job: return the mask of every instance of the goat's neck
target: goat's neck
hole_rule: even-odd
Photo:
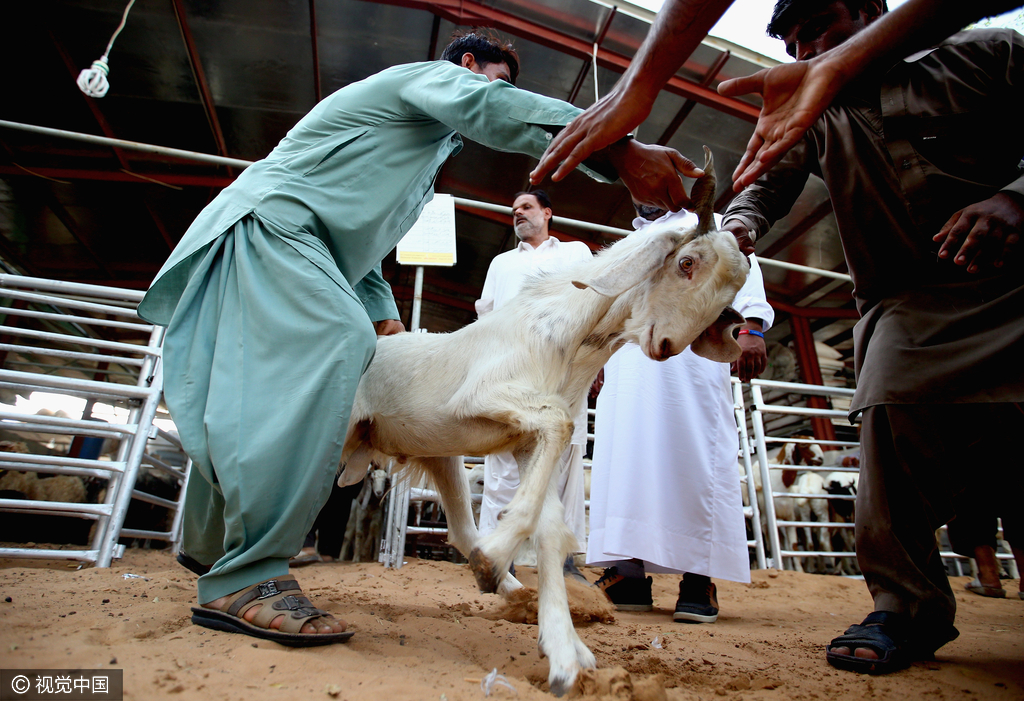
[[[625,324],[630,316],[633,289],[616,298],[605,297],[589,289],[571,288],[572,300],[567,300],[564,294],[544,294],[530,295],[530,299],[523,311],[528,311],[528,318],[537,319],[533,328],[555,346],[554,351],[564,358],[568,366],[565,384],[566,396],[571,397],[581,395],[614,352],[626,342],[638,339],[625,337]],[[558,284],[563,291],[568,280],[557,281],[551,280],[552,284]]]

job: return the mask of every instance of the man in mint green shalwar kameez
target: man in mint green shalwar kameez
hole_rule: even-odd
[[[523,91],[496,77],[508,78],[508,63],[467,48],[461,64],[444,60],[396,66],[335,92],[299,121],[269,155],[246,170],[199,215],[158,274],[138,311],[148,321],[167,326],[164,354],[165,398],[185,448],[195,463],[185,502],[183,551],[210,570],[199,579],[199,604],[192,621],[206,626],[275,639],[286,644],[304,645],[345,640],[344,625],[311,605],[288,574],[288,565],[328,496],[338,464],[355,389],[376,348],[374,322],[400,318],[389,286],[381,277],[380,262],[409,229],[433,194],[433,181],[446,159],[462,147],[460,134],[498,150],[541,155],[554,133],[581,111],[566,103]],[[687,175],[692,168],[674,157],[667,159]],[[632,169],[628,161],[609,160],[622,171]],[[627,180],[638,188],[652,184]],[[267,611],[251,615],[261,603]]]

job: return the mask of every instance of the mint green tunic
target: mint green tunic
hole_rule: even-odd
[[[145,319],[168,327],[164,350],[165,399],[194,467],[185,505],[183,550],[214,568],[199,581],[199,599],[202,604],[268,578],[284,575],[327,496],[338,462],[356,386],[375,349],[372,321],[399,318],[390,288],[380,275],[380,263],[416,220],[424,204],[433,197],[433,181],[446,159],[462,147],[460,133],[491,148],[540,156],[554,132],[581,112],[571,105],[495,82],[446,61],[396,66],[335,92],[306,114],[267,157],[247,169],[198,216],[159,273],[138,310]]]

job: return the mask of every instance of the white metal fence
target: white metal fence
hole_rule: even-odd
[[[800,494],[772,488],[772,473],[786,470],[857,475],[859,468],[837,464],[837,457],[860,448],[858,441],[837,439],[827,444],[838,450],[828,450],[823,465],[780,465],[770,459],[772,452],[785,443],[809,444],[822,443],[815,438],[792,437],[793,425],[814,418],[838,419],[841,426],[847,424],[847,408],[854,393],[852,389],[763,380],[755,380],[746,386],[733,377],[732,386],[738,441],[739,477],[745,498],[744,514],[749,524],[752,567],[802,569],[801,561],[822,558],[832,562],[835,573],[843,573],[842,558],[855,558],[854,549],[836,550],[831,547],[831,536],[840,528],[852,533],[854,521],[782,519],[778,517],[780,500],[797,499],[853,502],[856,498],[856,489],[846,493],[819,492]],[[429,489],[400,487],[392,491],[388,514],[388,527],[382,540],[380,560],[390,567],[401,567],[406,537],[421,535],[445,536],[446,528],[412,526],[397,514],[407,514],[410,502],[439,500],[437,494]],[[802,545],[781,535],[793,528],[821,534],[817,540],[805,538]],[[809,397],[823,397],[842,409],[824,409],[807,406]],[[962,568],[966,558],[945,550],[940,554],[957,568]],[[999,558],[1005,560],[1011,576],[1016,576],[1012,554],[998,553]],[[483,458],[465,458],[467,463],[481,462]],[[590,470],[591,461],[587,457],[584,462],[585,469]],[[750,401],[745,400],[744,387],[749,391]],[[595,412],[590,409],[591,422]]]
[[[7,405],[38,391],[86,399],[83,418],[28,413],[17,409],[0,409],[0,429],[13,452],[0,452],[0,469],[15,473],[34,489],[52,483],[52,475],[71,476],[96,487],[96,502],[86,501],[72,481],[69,499],[0,498],[0,511],[12,514],[72,517],[92,522],[87,547],[36,544],[32,533],[10,533],[0,539],[11,544],[29,541],[25,547],[0,547],[0,557],[69,560],[107,567],[120,553],[120,537],[176,541],[180,530],[180,508],[190,463],[183,456],[178,466],[168,463],[168,455],[181,450],[176,437],[153,426],[162,390],[161,346],[164,329],[146,323],[134,312],[143,292],[11,275],[0,275],[0,356],[0,390]],[[170,511],[166,528],[122,530],[132,498]],[[172,499],[137,488],[137,478],[142,464],[164,475],[176,492]],[[97,402],[121,409],[106,417],[102,422],[90,417]],[[108,440],[117,445],[112,455],[103,455],[101,445]],[[151,441],[163,445],[162,457],[146,450]]]
[[[849,402],[855,391],[851,389],[760,380],[750,382],[751,406],[742,408],[754,430],[755,442],[753,446],[743,439],[741,430],[741,458],[745,461],[751,459],[751,453],[757,458],[762,488],[772,499],[764,498],[766,527],[761,546],[769,551],[766,563],[768,567],[802,569],[798,563],[809,558],[856,558],[855,550],[835,551],[820,538],[815,546],[811,539],[805,539],[803,549],[797,550],[797,544],[791,538],[786,548],[782,534],[785,529],[815,529],[829,537],[835,529],[853,530],[853,521],[777,519],[779,501],[783,499],[818,499],[828,501],[855,501],[856,494],[822,492],[798,495],[788,491],[777,491],[772,488],[771,473],[789,469],[821,473],[858,474],[859,467],[846,467],[829,460],[819,466],[777,464],[771,461],[767,444],[802,443],[822,443],[814,438],[795,438],[787,433],[770,434],[766,429],[772,416],[837,419],[842,423],[847,423]],[[940,552],[941,556],[958,574],[962,574],[968,558],[945,549]],[[842,409],[820,409],[807,406],[807,397],[827,397],[834,407],[840,405]],[[996,557],[1003,560],[1011,577],[1019,576],[1012,553],[999,552]],[[829,445],[848,450],[859,449],[859,441],[834,440]],[[744,404],[738,381],[734,380],[738,407]],[[747,489],[756,514],[757,503],[753,489]],[[758,534],[757,516],[749,514],[755,520],[753,533]],[[741,421],[739,407],[736,420]]]

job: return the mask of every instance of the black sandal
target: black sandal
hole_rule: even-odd
[[[192,607],[192,622],[197,625],[220,631],[240,633],[294,647],[304,647],[346,642],[355,633],[347,631],[335,633],[301,633],[302,626],[320,617],[325,620],[334,619],[330,614],[313,606],[312,602],[304,596],[298,583],[293,576],[288,575],[262,582],[235,594],[229,599],[227,607],[224,611],[202,607]],[[244,620],[246,610],[258,605],[262,606],[251,622]],[[269,628],[272,621],[280,615],[284,616],[280,629]]]
[[[861,624],[850,626],[843,635],[832,640],[826,648],[826,659],[833,667],[858,673],[885,674],[907,668],[913,660],[907,635],[907,621],[904,615],[891,612],[877,611],[868,615]],[[879,659],[868,659],[854,656],[857,648],[869,648],[879,655]],[[837,647],[850,648],[850,655],[838,654],[832,650]]]

